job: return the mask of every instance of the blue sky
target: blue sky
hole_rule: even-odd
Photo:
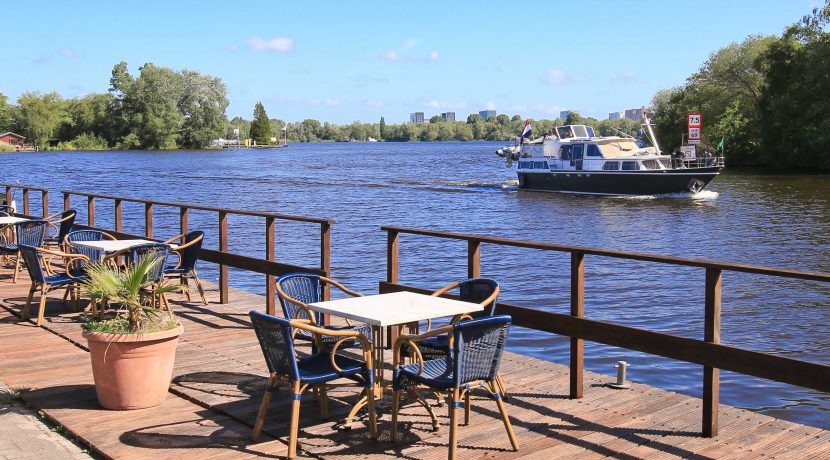
[[[112,66],[124,59],[135,75],[143,63],[198,70],[224,79],[230,100],[227,115],[251,118],[255,101],[262,100],[270,117],[293,121],[311,118],[343,124],[356,120],[375,122],[383,115],[390,124],[408,120],[409,112],[424,111],[427,117],[446,111],[456,111],[458,119],[487,108],[531,118],[555,118],[561,109],[578,109],[582,114],[604,119],[609,112],[647,105],[657,89],[679,85],[717,49],[752,34],[778,34],[818,4],[816,0],[577,1],[375,2],[264,2],[149,1],[94,1],[12,2],[4,7],[6,20],[3,25],[4,49],[0,56],[0,90],[14,102],[23,91],[58,92],[66,98],[107,90]]]

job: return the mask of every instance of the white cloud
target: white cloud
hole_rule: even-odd
[[[440,109],[444,110],[449,109],[457,110],[467,108],[467,102],[454,103],[438,100],[432,100],[428,102],[425,105],[433,109]]]
[[[325,105],[331,107],[335,107],[340,106],[340,102],[338,100],[334,99],[327,99],[323,101]]]
[[[378,53],[378,57],[383,60],[390,61],[396,61],[400,59],[400,55],[401,54],[396,51],[386,51],[388,52],[384,52]]]
[[[268,40],[256,37],[254,37],[249,39],[247,43],[250,49],[261,52],[273,51],[283,53],[290,52],[293,48],[294,40],[286,37],[279,37]]]
[[[583,77],[574,76],[570,75],[563,70],[554,68],[551,68],[547,70],[545,77],[545,81],[549,84],[554,85],[561,85],[565,84],[583,82]]]
[[[59,51],[61,54],[69,58],[73,58],[77,57],[77,53],[74,51],[70,49],[66,48],[61,48]]]
[[[495,103],[491,101],[489,101],[485,104],[485,108],[488,110],[496,110],[497,108]]]
[[[403,48],[404,50],[412,48],[416,46],[418,42],[415,38],[410,38],[404,43]]]
[[[432,61],[436,61],[438,60],[440,56],[438,51],[434,50],[432,51],[431,52],[429,58]]]
[[[383,101],[377,100],[370,100],[366,101],[366,104],[371,107],[377,107],[375,108],[383,107],[384,105]]]
[[[622,82],[632,82],[636,80],[636,74],[632,71],[625,71],[612,75],[610,78],[611,81]]]

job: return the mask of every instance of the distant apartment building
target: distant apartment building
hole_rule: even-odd
[[[415,112],[410,114],[410,122],[415,123],[423,123],[424,121],[424,113],[422,112]]]
[[[440,114],[441,118],[445,121],[456,121],[455,112],[445,112]]]
[[[576,110],[564,110],[559,112],[559,118],[566,119],[568,115],[572,113],[576,115],[579,115],[579,112]]]
[[[484,120],[489,120],[487,119],[492,118],[496,117],[497,113],[495,110],[485,110],[479,112],[480,117]]]
[[[613,112],[609,113],[608,118],[609,119],[619,119],[623,117],[624,113],[625,112],[621,112],[617,111],[619,112]]]
[[[625,115],[624,113],[625,118],[635,121],[639,121],[642,120],[643,114],[648,110],[644,107],[634,109],[629,109],[625,110]]]

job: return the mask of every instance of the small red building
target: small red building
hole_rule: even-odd
[[[11,145],[17,150],[27,150],[32,147],[24,142],[25,136],[10,132],[0,134],[0,142]]]

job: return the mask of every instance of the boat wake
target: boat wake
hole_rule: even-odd
[[[513,179],[500,182],[494,181],[454,180],[436,180],[432,181],[412,180],[397,180],[392,182],[395,183],[407,185],[422,189],[434,191],[472,193],[478,191],[489,191],[516,190],[518,187],[518,179]]]
[[[668,199],[689,199],[701,201],[714,201],[719,197],[719,193],[714,191],[706,190],[694,193],[690,192],[647,195],[635,196],[618,196],[614,198],[633,200],[645,200]]]

